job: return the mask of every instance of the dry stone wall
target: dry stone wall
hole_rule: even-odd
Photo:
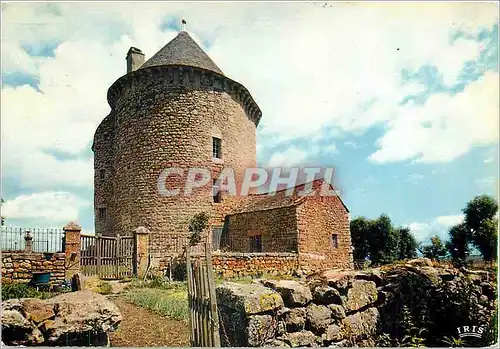
[[[2,282],[18,282],[27,283],[32,279],[33,272],[51,272],[50,283],[62,283],[65,278],[65,253],[49,253],[13,252],[2,252],[2,263],[1,267],[2,273]]]
[[[214,272],[218,275],[224,277],[238,277],[250,275],[292,275],[298,268],[298,258],[297,254],[291,253],[214,253],[212,256],[212,261]]]
[[[485,334],[473,346],[486,346],[492,344],[495,339],[492,331],[496,306],[496,283],[491,274],[429,265],[430,261],[415,260],[404,264],[387,267],[383,270],[355,271],[330,270],[307,279],[297,280],[256,280],[251,285],[226,282],[217,287],[217,298],[221,322],[220,333],[223,346],[317,347],[322,346],[338,347],[353,346],[411,346],[407,338],[420,337],[424,346],[444,346],[442,340],[446,337],[458,337],[457,326],[483,326]]]

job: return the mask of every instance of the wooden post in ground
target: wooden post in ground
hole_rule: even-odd
[[[216,296],[214,275],[212,263],[211,246],[209,242],[207,242],[205,252],[206,256],[206,260],[209,292],[210,310],[210,322],[212,338],[212,347],[220,347],[219,321],[217,303]]]
[[[149,254],[149,235],[150,231],[144,227],[138,227],[134,232],[134,240],[133,263],[133,272],[134,276],[141,278],[146,276],[146,272],[148,268]]]

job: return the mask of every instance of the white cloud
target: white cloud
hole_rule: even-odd
[[[464,215],[463,214],[459,214],[459,215],[440,216],[436,218],[436,223],[437,223],[444,226],[449,227],[462,223],[464,219]]]
[[[482,188],[494,187],[496,183],[497,185],[498,183],[498,178],[497,178],[493,176],[488,176],[490,177],[485,177],[476,179],[475,182],[476,185]]]
[[[28,220],[34,219],[41,222],[49,222],[55,226],[61,226],[73,220],[78,220],[79,216],[79,210],[90,205],[90,203],[68,192],[57,192],[49,191],[26,195],[21,195],[11,200],[7,200],[2,206],[2,216],[6,216],[6,221],[23,219]]]
[[[498,73],[488,72],[479,80],[467,86],[465,90],[455,96],[444,94],[432,95],[424,106],[414,105],[400,107],[399,116],[388,123],[389,129],[378,142],[380,149],[370,156],[371,160],[382,163],[413,159],[424,163],[449,161],[454,159],[470,150],[473,145],[487,145],[498,141],[499,119],[498,96],[499,92],[498,81]]]
[[[425,244],[429,242],[430,237],[437,235],[443,240],[448,240],[448,232],[451,227],[458,224],[462,223],[464,219],[464,215],[462,214],[455,215],[439,216],[433,220],[429,222],[411,222],[408,226],[418,242],[422,242]]]
[[[284,151],[275,153],[272,155],[267,164],[267,166],[272,167],[290,167],[295,165],[299,165],[305,160],[307,156],[306,152],[295,147],[290,147]]]
[[[498,160],[498,149],[494,148],[489,151],[486,157],[483,162],[486,164],[491,163],[496,160],[497,162]]]

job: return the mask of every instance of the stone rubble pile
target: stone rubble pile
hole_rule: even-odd
[[[118,326],[122,319],[121,315],[117,307],[103,296],[88,290],[80,291],[62,294],[52,298],[44,300],[31,298],[11,299],[2,302],[2,341],[7,345],[78,345],[83,346],[108,344],[108,332],[115,330]]]

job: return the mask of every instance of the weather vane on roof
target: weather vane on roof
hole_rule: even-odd
[[[185,19],[181,19],[183,20],[181,21],[183,25],[183,31],[186,31],[186,25],[187,23]]]

